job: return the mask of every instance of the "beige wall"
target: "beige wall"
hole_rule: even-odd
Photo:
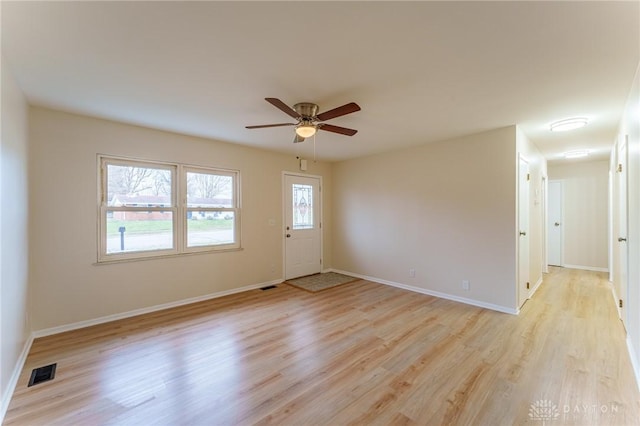
[[[608,270],[608,203],[609,161],[592,161],[563,164],[550,164],[548,170],[549,180],[560,180],[564,182],[563,187],[564,200],[563,209],[564,220],[563,249],[565,266],[601,270]]]
[[[0,421],[9,403],[11,389],[15,384],[12,375],[16,370],[20,356],[30,333],[28,317],[28,229],[27,225],[28,211],[28,148],[27,105],[25,99],[13,78],[4,60],[2,60],[1,71],[2,76],[1,115],[2,128],[0,143],[0,202],[2,206],[0,221],[0,327],[0,396]]]
[[[282,279],[282,171],[297,171],[298,163],[295,157],[230,144],[154,130],[40,108],[30,108],[31,171],[31,281],[33,289],[33,321],[35,331],[117,314],[256,284]],[[98,154],[102,154],[234,169],[240,169],[242,206],[242,251],[201,254],[96,266],[97,173],[96,158]],[[331,164],[310,163],[308,173],[323,176],[324,230],[331,230]],[[325,231],[323,256],[325,269],[331,267],[331,235]],[[268,226],[269,219],[275,220],[276,226]]]
[[[334,183],[333,216],[334,268],[390,282],[466,299],[512,311],[516,309],[516,128],[513,126],[466,137],[334,164]],[[462,290],[462,280],[470,280],[470,291]],[[415,269],[415,278],[410,277],[409,269]]]

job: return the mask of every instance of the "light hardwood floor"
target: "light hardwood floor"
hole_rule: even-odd
[[[625,336],[604,274],[555,268],[532,300],[528,300],[519,316],[499,313],[360,280],[315,295],[284,284],[268,291],[257,290],[35,340],[5,418],[5,425],[70,424],[193,425],[262,424],[292,425],[315,424],[335,425],[348,424],[492,425],[519,424],[636,424],[640,422],[640,398],[625,345]],[[31,369],[57,361],[56,379],[27,389]]]

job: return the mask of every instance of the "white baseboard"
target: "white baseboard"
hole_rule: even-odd
[[[12,397],[18,382],[18,380],[22,371],[34,339],[34,335],[32,332],[31,334],[24,344],[23,349],[17,361],[5,392],[2,396],[2,399],[0,407],[0,424],[2,424]]]
[[[519,309],[506,307],[485,302],[480,301],[473,299],[461,297],[449,294],[408,285],[364,275],[335,269],[332,269],[331,271],[378,283],[395,287],[414,292],[428,295],[470,305],[510,314],[516,315],[519,313]]]
[[[591,271],[600,272],[609,272],[608,268],[596,267],[579,265],[563,264],[563,266],[562,267],[571,269],[575,269]]]
[[[611,292],[612,297],[614,302],[614,306],[615,306],[619,317],[624,324],[624,318],[622,318],[622,312],[620,307],[619,306],[619,298],[616,291],[615,287],[612,282],[609,282],[609,285]]]
[[[272,281],[256,284],[195,297],[153,306],[97,318],[64,325],[40,330],[34,332],[32,337],[37,338],[74,330],[118,320],[167,309],[203,301],[252,290],[271,285],[281,284],[284,279],[278,279]]]
[[[632,367],[638,388],[640,391],[640,367],[638,358],[634,349],[630,335],[627,333],[626,342],[629,356],[631,361]],[[613,300],[615,306],[619,317],[624,325],[625,321],[621,314],[622,314],[621,309],[619,306],[619,299],[615,287],[613,283],[609,282],[611,293]]]
[[[640,390],[640,367],[631,339],[628,334],[626,340],[629,354],[631,361],[632,366],[635,376],[638,387]]]
[[[531,299],[533,296],[537,291],[541,285],[543,281],[543,276],[541,275],[531,291],[528,298]]]

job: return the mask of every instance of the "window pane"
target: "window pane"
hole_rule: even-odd
[[[145,251],[173,249],[173,213],[169,211],[142,212],[122,211],[113,210],[107,212],[107,254],[113,254],[137,251]]]
[[[313,228],[313,188],[311,185],[293,184],[293,229],[309,229]]]
[[[132,207],[168,207],[172,206],[172,174],[171,170],[159,168],[129,166],[108,164],[107,167],[107,205],[115,207],[123,206]]]
[[[187,246],[190,247],[229,244],[235,243],[234,231],[235,223],[234,216],[234,212],[224,211],[219,212],[205,211],[189,211],[187,214]]]
[[[187,172],[187,207],[201,207],[234,208],[233,189],[233,177],[228,175],[222,175],[202,173]]]

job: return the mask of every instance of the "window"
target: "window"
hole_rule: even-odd
[[[239,172],[235,171],[186,166],[179,164],[156,163],[106,157],[100,157],[99,230],[99,261],[106,261],[177,254],[190,252],[240,248],[239,231],[240,216],[239,209],[238,184]]]
[[[292,207],[293,215],[293,230],[306,229],[311,229],[314,227],[313,216],[313,188],[311,185],[299,184],[293,184],[292,187],[293,195],[292,199],[293,203]]]
[[[186,215],[187,219],[186,248],[190,248],[217,245],[233,244],[237,240],[235,222],[236,204],[234,186],[234,173],[214,171],[201,169],[186,168],[186,192],[187,196]]]

